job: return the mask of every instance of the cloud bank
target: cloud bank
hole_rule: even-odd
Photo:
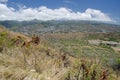
[[[99,10],[89,8],[84,11],[86,12],[75,12],[70,9],[65,8],[63,7],[55,9],[51,9],[44,6],[41,6],[37,8],[30,8],[22,7],[18,10],[14,9],[16,8],[10,7],[9,7],[5,4],[0,3],[0,21],[7,20],[15,20],[22,21],[27,20],[25,21],[30,20],[36,19],[41,20],[47,21],[45,20],[61,20],[61,19],[65,20],[63,19],[68,20],[87,20],[102,21],[112,21],[112,20],[108,15],[104,13]],[[6,0],[2,0],[0,1],[4,1]]]

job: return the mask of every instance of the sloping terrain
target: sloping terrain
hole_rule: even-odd
[[[77,58],[73,56],[62,50],[59,50],[59,48],[52,48],[49,44],[49,42],[45,41],[41,37],[39,42],[37,42],[33,40],[35,36],[33,37],[28,37],[18,33],[16,33],[9,31],[2,27],[0,27],[0,80],[114,80],[118,78],[118,77],[111,68],[107,67],[101,65],[101,62],[97,59],[82,58],[82,57]]]

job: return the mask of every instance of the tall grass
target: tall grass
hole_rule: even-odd
[[[66,52],[64,50],[60,50],[56,48],[51,48],[48,44],[46,47],[46,43],[40,43],[39,45],[31,44],[28,46],[20,46],[24,43],[22,42],[20,42],[20,44],[16,46],[13,41],[14,37],[8,39],[8,34],[4,33],[1,34],[2,35],[4,36],[0,36],[3,39],[0,39],[1,43],[2,44],[0,44],[2,48],[0,52],[0,80],[115,80],[116,76],[110,68],[106,68],[102,66],[100,62],[99,62],[95,59],[90,59],[83,57],[77,58],[73,56],[71,56]],[[69,41],[71,42],[76,44],[76,42],[74,41]],[[63,43],[65,44],[69,44],[69,42],[67,43]],[[8,40],[9,44],[7,42]],[[81,53],[83,52],[82,50]],[[24,39],[23,40],[24,42]]]

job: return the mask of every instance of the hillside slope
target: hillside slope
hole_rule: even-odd
[[[12,32],[0,27],[0,48],[1,46],[0,53],[0,80],[108,80],[115,80],[117,77],[111,69],[103,67],[99,61],[100,60],[94,60],[78,58],[71,56],[65,52],[57,49],[52,48],[41,38],[37,45],[35,40],[35,42],[34,43],[33,37],[27,37],[21,34]],[[31,43],[28,42],[31,41]],[[30,45],[25,45],[28,44]],[[25,43],[27,44],[24,44]]]

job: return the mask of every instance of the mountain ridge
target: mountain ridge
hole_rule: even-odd
[[[93,21],[79,21],[71,20],[67,21],[65,20],[57,21],[53,20],[47,21],[31,20],[33,21],[20,21],[22,22],[18,21],[0,21],[0,24],[4,26],[10,30],[23,33],[28,34],[36,34],[51,33],[55,33],[62,32],[66,33],[73,32],[98,32],[102,33],[111,32],[120,32],[120,25],[111,24],[99,22]]]

